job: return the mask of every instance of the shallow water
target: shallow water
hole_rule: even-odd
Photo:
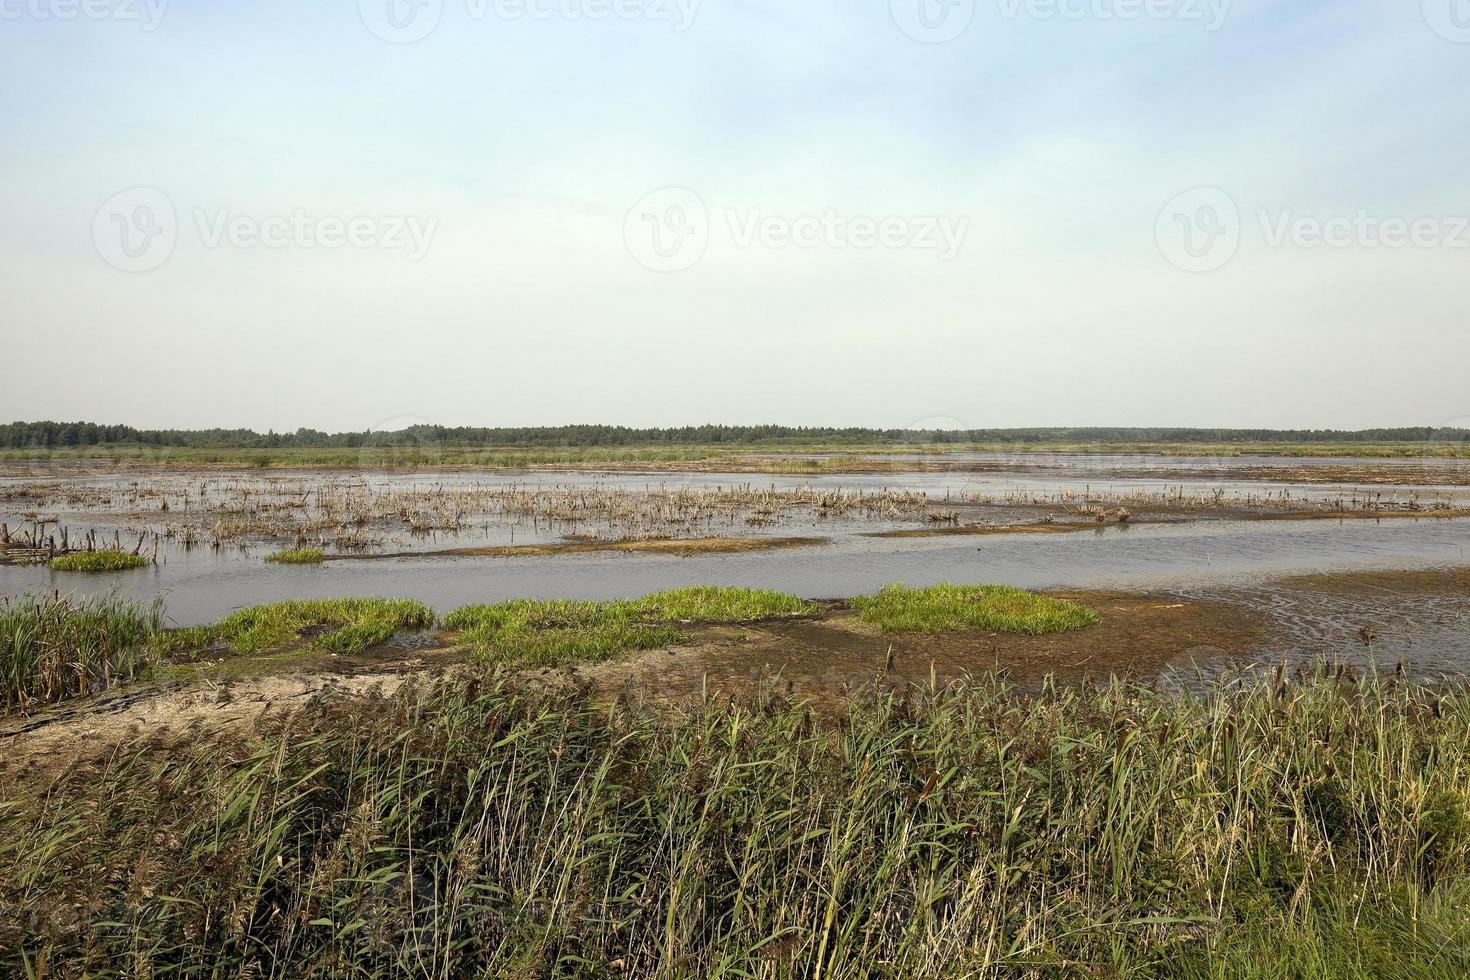
[[[1272,576],[1330,571],[1417,568],[1468,563],[1470,520],[1243,522],[1228,521],[1110,528],[1069,534],[887,539],[840,534],[821,547],[684,558],[610,553],[508,558],[413,558],[333,562],[320,566],[275,566],[243,552],[171,549],[156,567],[108,575],[61,574],[44,567],[0,567],[0,593],[11,595],[36,589],[105,592],[114,587],[139,598],[165,593],[169,614],[180,626],[212,621],[236,608],[289,598],[376,595],[417,598],[440,609],[517,597],[598,599],[628,597],[691,584],[766,587],[810,597],[840,597],[867,593],[893,581],[919,586],[950,582],[992,582],[1024,587],[1170,589],[1245,584]]]
[[[215,621],[235,609],[284,599],[377,595],[420,599],[443,612],[461,605],[517,598],[625,598],[692,584],[765,587],[819,599],[865,594],[890,583],[992,582],[1031,588],[1138,589],[1238,602],[1266,612],[1284,628],[1259,655],[1268,662],[1330,656],[1365,663],[1404,660],[1416,676],[1470,675],[1470,597],[1383,596],[1368,602],[1274,588],[1275,577],[1325,572],[1411,569],[1470,564],[1470,519],[1273,521],[1212,519],[1166,524],[1115,525],[1071,533],[884,539],[867,536],[878,530],[923,527],[923,514],[858,512],[834,516],[797,506],[769,525],[750,526],[744,514],[711,512],[679,526],[680,535],[815,537],[825,542],[808,548],[682,558],[647,554],[584,553],[531,557],[428,557],[423,551],[554,541],[571,532],[617,537],[628,528],[604,517],[572,524],[511,514],[475,514],[457,531],[411,532],[397,519],[376,528],[368,553],[416,552],[404,558],[339,561],[309,567],[269,565],[261,559],[284,542],[251,537],[211,548],[162,539],[156,567],[109,575],[58,574],[43,566],[0,566],[0,596],[47,589],[101,593],[114,589],[144,600],[163,594],[173,623],[183,626]],[[653,491],[741,488],[876,494],[888,489],[922,493],[945,508],[959,500],[1024,500],[1132,493],[1328,501],[1470,504],[1470,488],[1430,484],[1422,488],[1357,488],[1335,484],[1270,484],[1181,472],[1178,479],[1097,478],[1098,456],[1079,457],[1090,469],[1053,459],[1026,472],[796,476],[690,473],[352,473],[42,472],[0,479],[0,518],[15,528],[36,512],[55,518],[75,536],[91,528],[107,539],[117,531],[130,549],[139,532],[202,519],[201,499],[216,509],[294,507],[335,489],[443,493],[492,490]],[[1103,457],[1121,470],[1139,457]],[[1226,470],[1260,461],[1220,460]],[[1372,628],[1371,645],[1360,634],[1365,624]]]

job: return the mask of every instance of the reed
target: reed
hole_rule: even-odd
[[[525,689],[489,671],[380,699],[328,701],[256,739],[194,736],[166,753],[128,753],[99,772],[64,774],[42,794],[14,795],[0,812],[0,969],[8,975],[836,977],[1459,977],[1470,974],[1470,696],[1319,672],[1296,683],[1220,688],[1200,698],[1114,684],[1023,696],[1000,682],[857,699],[831,720],[777,698],[702,704],[676,717],[592,704],[576,693]]]
[[[34,707],[94,693],[110,685],[143,674],[153,665],[164,616],[160,599],[146,606],[115,596],[93,599],[55,593],[41,596],[26,594],[15,600],[0,597],[0,704],[5,710],[25,712]]]

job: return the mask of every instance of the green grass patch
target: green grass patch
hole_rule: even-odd
[[[149,670],[155,659],[155,645],[162,628],[163,615],[161,601],[146,606],[114,596],[94,599],[57,594],[39,597],[27,594],[14,601],[0,599],[0,705],[8,712],[91,694],[119,681],[130,679]]]
[[[362,599],[294,600],[241,610],[212,625],[179,630],[169,635],[169,649],[176,654],[199,653],[224,642],[236,654],[251,654],[285,645],[308,633],[311,645],[336,653],[356,653],[387,640],[399,631],[432,627],[436,621],[433,611],[416,601],[371,598]]]
[[[659,592],[631,602],[631,607],[637,618],[646,621],[706,623],[734,623],[813,614],[817,609],[812,604],[788,594],[767,590],[702,586]]]
[[[322,563],[324,559],[324,552],[320,549],[295,549],[278,551],[266,556],[264,560],[270,563],[305,565]]]
[[[675,624],[733,623],[807,614],[815,608],[798,598],[781,593],[754,589],[699,587],[657,593],[634,601],[593,602],[520,600],[493,605],[463,607],[448,615],[444,625],[462,632],[462,639],[482,656],[496,661],[535,666],[553,666],[605,660],[624,652],[651,649],[681,641],[685,637]]]
[[[1101,619],[1095,612],[1078,603],[1056,599],[1005,586],[962,586],[945,584],[929,588],[912,589],[897,585],[886,587],[876,595],[856,598],[851,602],[861,613],[862,620],[886,632],[938,634],[968,630],[982,630],[1033,635],[1053,634],[1075,630],[1100,623]]]
[[[150,560],[141,556],[118,551],[93,551],[91,552],[76,552],[56,557],[49,562],[49,567],[55,571],[95,573],[110,572],[144,567],[150,564]]]
[[[625,651],[650,649],[679,641],[683,634],[675,627],[639,622],[628,602],[601,602],[518,600],[494,605],[464,607],[453,612],[444,620],[447,627],[461,631],[463,641],[484,658],[520,665],[559,666],[571,663],[602,661]]]

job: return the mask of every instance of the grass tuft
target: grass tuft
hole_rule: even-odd
[[[320,549],[296,549],[278,551],[266,556],[264,560],[270,563],[305,565],[322,563],[324,559],[324,552]]]
[[[40,597],[27,594],[14,601],[0,598],[0,705],[7,711],[26,711],[31,707],[94,693],[116,682],[133,678],[147,671],[153,662],[155,643],[162,629],[163,614],[160,600],[147,607],[115,596],[93,599],[57,594]]]
[[[141,556],[119,551],[92,551],[88,552],[75,552],[50,559],[49,567],[55,571],[96,573],[118,571],[143,567],[150,564],[150,560]]]
[[[1095,612],[1078,603],[1048,597],[1005,586],[960,586],[947,584],[924,589],[912,589],[897,585],[886,587],[876,595],[856,598],[851,602],[861,613],[862,620],[886,632],[938,634],[968,630],[981,630],[1032,635],[1047,635],[1075,630],[1101,623],[1101,618]]]
[[[388,640],[399,631],[432,627],[436,618],[432,610],[417,601],[370,598],[362,599],[295,600],[240,610],[213,625],[187,628],[170,634],[169,647],[174,653],[194,653],[222,643],[238,654],[249,654],[285,645],[310,632],[310,645],[336,653],[357,653]]]

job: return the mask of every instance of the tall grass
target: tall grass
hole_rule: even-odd
[[[0,810],[0,968],[10,974],[781,977],[1130,976],[1457,977],[1470,975],[1470,697],[1318,675],[1299,685],[1222,690],[1201,699],[1124,686],[1056,690],[1025,698],[995,681],[964,690],[859,699],[830,723],[784,701],[705,705],[676,718],[590,704],[578,695],[528,691],[489,673],[378,701],[343,702],[302,713],[291,726],[255,744],[222,737],[164,757],[136,754]]]
[[[150,668],[164,618],[160,599],[147,606],[115,596],[89,599],[58,593],[47,596],[25,595],[14,601],[0,597],[0,704],[5,711],[20,710],[92,693],[116,682],[130,679]]]
[[[974,629],[1033,635],[1041,635],[1071,631],[1100,623],[1101,619],[1095,612],[1078,603],[1044,596],[1005,586],[969,586],[943,585],[915,590],[894,584],[876,595],[856,598],[851,602],[861,613],[863,621],[877,626],[885,632],[929,633],[934,634]]]
[[[623,652],[652,649],[678,642],[686,637],[675,624],[744,622],[809,614],[815,607],[793,596],[766,590],[732,588],[696,587],[656,593],[633,601],[596,602],[519,600],[488,606],[467,606],[453,612],[444,620],[447,627],[461,631],[461,639],[483,657],[504,663],[543,666],[602,661]]]

